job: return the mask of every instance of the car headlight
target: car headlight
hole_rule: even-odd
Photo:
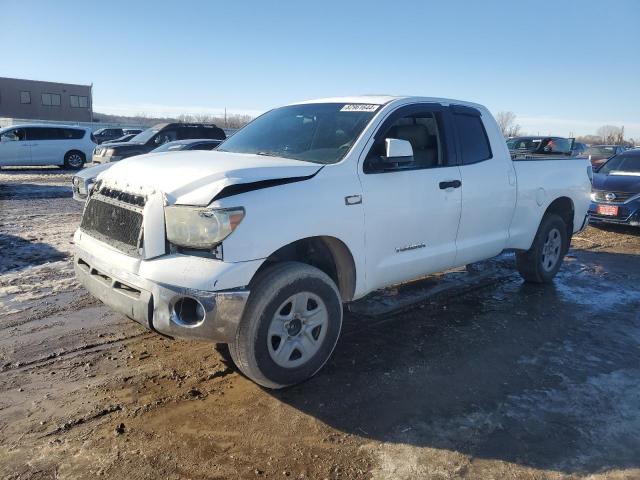
[[[235,230],[245,216],[244,208],[216,209],[204,207],[170,206],[165,208],[165,220],[167,239],[173,244],[185,247],[206,249],[213,248],[221,242]]]
[[[111,148],[107,148],[102,151],[102,156],[113,156],[114,152],[115,154],[115,149]]]
[[[593,201],[597,201],[596,196],[596,194],[592,192],[590,195],[591,200]]]

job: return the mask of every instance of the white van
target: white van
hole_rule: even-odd
[[[31,125],[18,125],[0,129],[0,166],[19,166],[60,165],[69,168],[79,169],[83,166],[87,159],[91,157],[95,144],[91,138],[91,132],[88,128],[59,125]]]

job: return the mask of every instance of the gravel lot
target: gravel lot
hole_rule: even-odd
[[[483,265],[476,274],[448,273],[437,281],[458,285],[435,294],[434,279],[379,294],[346,314],[344,333],[329,364],[312,381],[280,392],[265,391],[240,375],[212,345],[169,340],[150,333],[92,299],[74,280],[71,259],[72,235],[80,220],[81,205],[71,199],[70,172],[54,168],[38,170],[1,170],[0,181],[0,479],[96,478],[310,478],[314,479],[515,478],[640,478],[640,230],[591,228],[577,238],[555,283],[545,287],[525,285],[511,269],[513,258],[506,256]],[[406,298],[424,298],[418,305],[391,313]],[[470,274],[473,282],[457,282]]]

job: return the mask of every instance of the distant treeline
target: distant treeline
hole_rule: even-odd
[[[143,114],[132,116],[113,115],[96,112],[94,112],[94,121],[99,122],[132,125],[137,125],[149,127],[159,123],[172,123],[176,122],[187,123],[193,122],[202,123],[213,123],[222,128],[239,128],[250,122],[254,118],[248,115],[234,114],[228,114],[226,116],[219,116],[208,114],[185,114],[174,117],[154,117]]]

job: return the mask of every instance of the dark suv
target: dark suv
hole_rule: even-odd
[[[150,152],[159,146],[165,143],[178,140],[195,139],[213,139],[223,141],[226,137],[224,131],[220,128],[213,124],[164,123],[156,125],[140,133],[127,142],[111,143],[101,146],[96,147],[93,153],[92,161],[98,163],[106,163],[120,160],[125,158]]]

